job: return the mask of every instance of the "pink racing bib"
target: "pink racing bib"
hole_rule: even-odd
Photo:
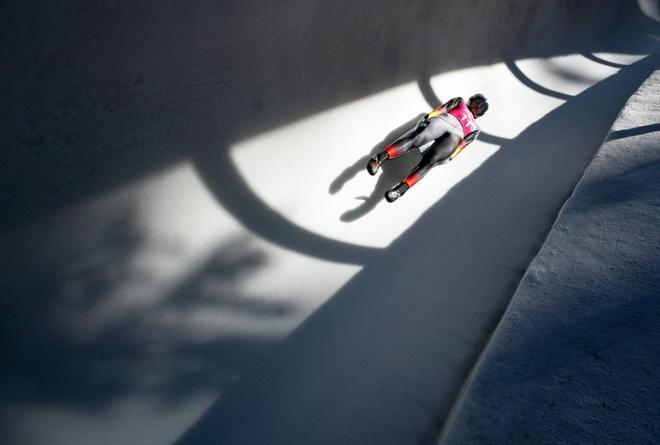
[[[479,128],[475,121],[474,117],[467,107],[466,102],[461,102],[458,106],[449,112],[449,114],[453,115],[460,123],[463,129],[464,137],[474,131],[479,130]]]

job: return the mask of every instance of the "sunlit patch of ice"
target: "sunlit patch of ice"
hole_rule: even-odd
[[[382,188],[374,192],[378,178],[370,177],[364,170],[365,157],[395,129],[430,109],[417,84],[409,83],[324,112],[237,143],[231,148],[231,158],[247,184],[268,205],[293,223],[325,237],[365,246],[386,247],[412,225],[422,213],[439,200],[447,191],[481,165],[498,148],[478,141],[468,148],[453,163],[433,169],[425,179],[395,204],[387,204],[382,199]],[[433,76],[429,81],[433,91],[442,101],[457,96],[468,97],[478,91],[489,97],[490,111],[478,122],[484,132],[506,139],[514,138],[532,124],[563,103],[563,99],[544,94],[524,83],[503,63],[490,66],[481,66]],[[529,59],[516,61],[516,66],[532,83],[569,97],[578,94],[592,85],[617,72],[616,68],[595,62],[576,54],[545,59]],[[359,205],[370,196],[380,202],[359,217],[347,222],[341,216]],[[330,194],[329,187],[346,168],[354,168],[354,175],[343,182],[338,192]],[[615,63],[635,61],[638,56],[602,54]],[[389,175],[387,186],[393,186],[406,175],[403,170],[395,177]]]

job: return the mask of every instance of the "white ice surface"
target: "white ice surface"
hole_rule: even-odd
[[[114,267],[120,269],[95,305],[81,309],[75,304],[58,309],[67,334],[90,344],[121,319],[136,319],[129,329],[138,329],[153,352],[146,358],[128,365],[140,368],[140,385],[149,386],[148,375],[168,363],[173,331],[179,344],[190,345],[224,337],[281,339],[342,286],[361,268],[324,261],[285,250],[254,236],[217,205],[187,163],[174,168],[83,204],[61,211],[10,235],[14,238],[38,236],[46,245],[62,237],[61,228],[74,219],[85,231],[70,235],[76,241],[60,247],[53,261],[87,251],[99,254],[107,221],[120,207],[129,206],[134,214],[133,229],[142,238],[138,249]],[[497,146],[477,141],[450,165],[435,170],[401,201],[391,206],[381,200],[374,210],[349,224],[340,220],[341,214],[361,203],[355,197],[370,194],[375,180],[362,170],[335,195],[328,192],[329,185],[346,166],[367,153],[392,129],[429,108],[415,84],[407,84],[331,110],[244,141],[232,147],[232,158],[254,192],[276,211],[295,224],[329,238],[367,246],[387,247],[449,190],[498,150]],[[219,393],[207,390],[190,402],[174,406],[158,406],[133,394],[97,414],[79,413],[61,408],[35,409],[28,407],[10,415],[26,443],[42,443],[47,436],[50,444],[87,443],[85,431],[97,437],[96,443],[140,443],[162,443],[164,438],[174,439]],[[505,106],[506,101],[514,100],[519,106],[512,110],[514,114],[492,113],[479,122],[486,131],[510,139],[561,103],[558,99],[544,97],[521,84],[502,63],[434,76],[431,83],[443,98],[480,91],[488,95],[494,110]],[[208,303],[188,308],[164,308],[159,304],[232,242],[263,257],[259,265],[244,278],[231,283],[195,283],[204,292],[233,292],[248,305],[251,301],[291,306],[293,312],[266,318]],[[617,71],[576,56],[521,61],[520,68],[533,74],[534,80],[573,94]],[[112,273],[103,259],[88,255],[66,265],[63,274],[68,277],[59,290],[64,300],[73,302],[85,299],[86,281],[98,280]],[[589,81],[560,82],[548,67],[559,65],[589,73]],[[274,180],[272,172],[289,172]],[[52,267],[46,257],[44,267]]]
[[[447,207],[466,219],[454,222],[455,214],[439,215],[431,212],[501,150],[499,145],[478,140],[450,164],[435,169],[400,201],[390,206],[382,200],[382,189],[401,179],[416,159],[395,161],[375,179],[365,173],[363,157],[390,137],[393,131],[430,108],[416,83],[407,83],[237,141],[231,147],[231,159],[254,194],[287,222],[329,239],[373,248],[369,264],[329,261],[275,243],[248,228],[218,202],[193,163],[185,159],[118,188],[96,192],[0,235],[3,249],[17,252],[15,268],[2,276],[16,291],[13,297],[37,295],[45,300],[27,306],[35,332],[11,331],[15,339],[28,339],[27,350],[47,358],[26,364],[42,393],[21,403],[0,401],[1,426],[13,434],[3,444],[161,444],[173,442],[224,399],[231,387],[246,406],[265,406],[266,413],[279,413],[289,402],[285,387],[272,388],[270,400],[261,400],[263,386],[238,383],[261,367],[291,332],[309,322],[315,338],[331,338],[328,350],[304,351],[303,358],[320,359],[287,363],[291,377],[324,376],[314,370],[343,373],[334,355],[345,350],[359,358],[348,364],[368,370],[382,359],[383,373],[350,382],[351,368],[345,367],[348,383],[332,394],[332,385],[319,385],[321,393],[295,391],[313,407],[327,401],[347,401],[330,420],[342,421],[335,429],[347,443],[360,440],[372,426],[392,440],[416,438],[435,421],[437,398],[451,404],[468,360],[479,350],[490,324],[506,306],[508,285],[517,281],[538,241],[530,226],[545,234],[544,216],[558,206],[591,151],[556,159],[544,151],[534,158],[535,165],[559,162],[557,169],[578,171],[549,179],[548,188],[554,190],[526,208],[530,200],[524,181],[534,174],[518,176],[511,182],[483,183],[476,210],[454,195]],[[489,97],[492,111],[479,121],[484,131],[509,143],[567,102],[538,92],[523,84],[502,62],[433,75],[429,83],[440,99],[481,92]],[[71,119],[89,143],[110,148],[124,140],[150,143],[164,123],[130,127],[143,116],[112,116],[113,108],[131,110],[131,90],[112,98],[109,109],[93,94],[79,98],[74,108],[50,115],[38,129],[46,145],[61,123]],[[570,97],[620,71],[574,54],[546,59],[530,58],[515,62],[531,81]],[[187,72],[204,68],[186,66],[175,76],[153,63],[163,55],[152,53],[144,60],[122,60],[120,81],[153,82],[145,97],[168,89],[168,82],[179,82],[202,97],[212,85],[187,85]],[[38,80],[72,52],[74,63],[97,55],[103,62],[99,67],[83,65],[89,72],[61,74],[82,76],[73,85],[95,79],[93,71],[114,63],[118,46],[104,47],[108,54],[76,53],[81,38],[73,28],[60,32],[62,52],[42,55],[37,72],[28,74]],[[175,123],[211,119],[215,116],[188,116],[186,106],[169,97],[148,103]],[[339,314],[321,329],[310,316],[320,309],[321,320],[328,321],[326,304],[337,295],[354,297],[354,311]],[[438,245],[427,236],[446,220],[459,227],[455,242]],[[142,130],[131,139],[98,140],[99,135],[115,134],[105,128],[86,128],[97,114],[100,122],[118,133]],[[634,63],[641,55],[598,53],[600,58],[625,65]],[[168,22],[170,10],[162,15],[129,16],[141,25]],[[171,41],[180,48],[197,47],[195,36],[175,34]],[[487,260],[494,262],[484,269],[493,282],[479,283],[470,273]],[[437,265],[456,271],[450,283],[437,283]],[[75,388],[74,395],[49,386],[49,374]],[[256,432],[262,420],[253,410],[242,418]],[[410,276],[396,276],[398,260],[414,266]],[[522,206],[526,209],[520,224],[508,226],[508,218]],[[125,36],[125,46],[143,45],[141,32]],[[475,286],[480,300],[461,290],[460,280]],[[392,335],[398,342],[383,344],[374,339],[378,333]],[[374,205],[363,212],[352,211],[371,196]],[[14,277],[39,277],[41,281],[13,283]],[[497,227],[479,227],[493,213]],[[295,416],[308,407],[297,405],[284,415]],[[418,386],[397,387],[409,375]],[[381,321],[400,318],[404,322],[396,328]],[[394,412],[400,422],[381,428]],[[60,357],[49,356],[51,338]],[[589,142],[599,141],[600,134],[589,134]],[[245,66],[225,67],[240,74]],[[387,256],[389,247],[404,257]],[[374,354],[365,359],[361,345]],[[90,402],[98,392],[103,403]],[[341,399],[347,393],[366,397]],[[169,43],[157,42],[159,51]]]
[[[420,185],[393,207],[382,200],[372,211],[348,224],[337,216],[360,205],[374,189],[375,180],[363,169],[347,181],[338,192],[331,194],[327,190],[347,164],[364,156],[392,130],[418,114],[430,110],[416,83],[410,83],[319,114],[235,144],[231,149],[231,156],[246,182],[261,199],[292,222],[313,232],[334,239],[366,246],[386,247],[414,222],[420,214],[444,196],[449,189],[466,177],[500,148],[478,140],[448,167],[432,170]],[[506,109],[504,113],[488,113],[478,121],[485,131],[504,138],[514,138],[530,125],[564,102],[536,92],[521,84],[503,62],[495,65],[461,70],[431,77],[431,85],[443,100],[458,96],[468,97],[476,92],[486,93],[493,110]],[[593,62],[579,55],[530,60],[519,61],[518,66],[539,84],[569,94],[577,94],[597,82],[615,73],[617,69]],[[611,60],[624,60],[631,64],[642,56],[611,55]],[[560,69],[582,74],[576,77],[563,78]],[[288,172],[274,181],[272,172]]]
[[[135,388],[159,388],[159,380],[175,379],[180,367],[202,365],[171,362],[178,356],[170,350],[179,346],[191,347],[218,340],[240,338],[274,341],[283,338],[360,270],[359,266],[320,260],[278,247],[253,235],[215,202],[187,162],[91,201],[60,211],[7,236],[14,239],[31,239],[31,243],[62,243],[62,228],[72,221],[85,230],[64,238],[68,244],[58,246],[56,258],[39,260],[46,269],[67,256],[81,258],[64,264],[62,274],[69,278],[62,283],[61,298],[72,303],[57,310],[63,333],[89,345],[122,320],[131,320],[124,329],[135,331],[135,342],[149,350],[145,356],[126,363],[136,377]],[[386,248],[424,213],[500,148],[477,140],[453,163],[434,170],[414,189],[393,206],[380,200],[373,210],[352,221],[341,221],[341,215],[362,202],[358,197],[370,194],[376,181],[362,169],[334,195],[328,189],[339,173],[378,144],[392,130],[428,108],[416,84],[406,84],[242,141],[231,147],[231,158],[255,194],[286,219],[319,235],[359,245]],[[94,437],[94,443],[157,444],[175,440],[222,392],[223,385],[198,390],[184,403],[166,404],[138,394],[123,396],[99,412],[81,412],[63,407],[4,407],[24,443],[81,444]],[[485,131],[505,139],[513,138],[564,102],[523,86],[503,63],[432,76],[431,83],[442,99],[481,91],[489,97],[493,110],[508,109],[507,113],[491,112],[479,122]],[[618,71],[576,55],[546,59],[519,60],[518,67],[538,83],[572,96]],[[129,256],[118,259],[120,263],[110,266],[100,258],[107,224],[121,207],[132,213],[132,230],[141,238],[138,248]],[[258,257],[253,270],[229,283],[195,277],[208,263],[231,254],[238,247],[241,252]],[[200,303],[186,307],[162,307],[163,300],[171,297],[186,280],[193,280]],[[96,304],[81,309],[75,302],[88,298],[86,281],[109,280],[103,294],[94,296]],[[204,296],[230,292],[242,303],[234,308],[204,301]],[[225,386],[237,380],[246,367],[228,367]],[[250,304],[285,308],[255,315],[249,311]],[[559,76],[560,69],[585,74],[576,79]],[[610,54],[610,60],[633,62],[637,57]]]

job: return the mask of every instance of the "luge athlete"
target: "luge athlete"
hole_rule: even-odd
[[[403,136],[388,146],[384,151],[373,156],[367,164],[367,170],[371,175],[375,175],[384,161],[396,158],[410,152],[411,148],[419,148],[430,142],[435,141],[422,155],[422,159],[418,164],[403,181],[385,193],[385,197],[388,202],[393,202],[401,196],[420,180],[433,166],[445,163],[453,159],[469,144],[476,139],[479,134],[480,130],[475,120],[486,112],[488,108],[487,99],[481,94],[475,94],[466,101],[459,97],[452,99],[424,116],[412,132]]]

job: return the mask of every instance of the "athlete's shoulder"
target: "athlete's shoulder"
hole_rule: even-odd
[[[464,101],[462,97],[455,97],[444,104],[444,106],[445,110],[449,112],[450,111],[461,105]]]

